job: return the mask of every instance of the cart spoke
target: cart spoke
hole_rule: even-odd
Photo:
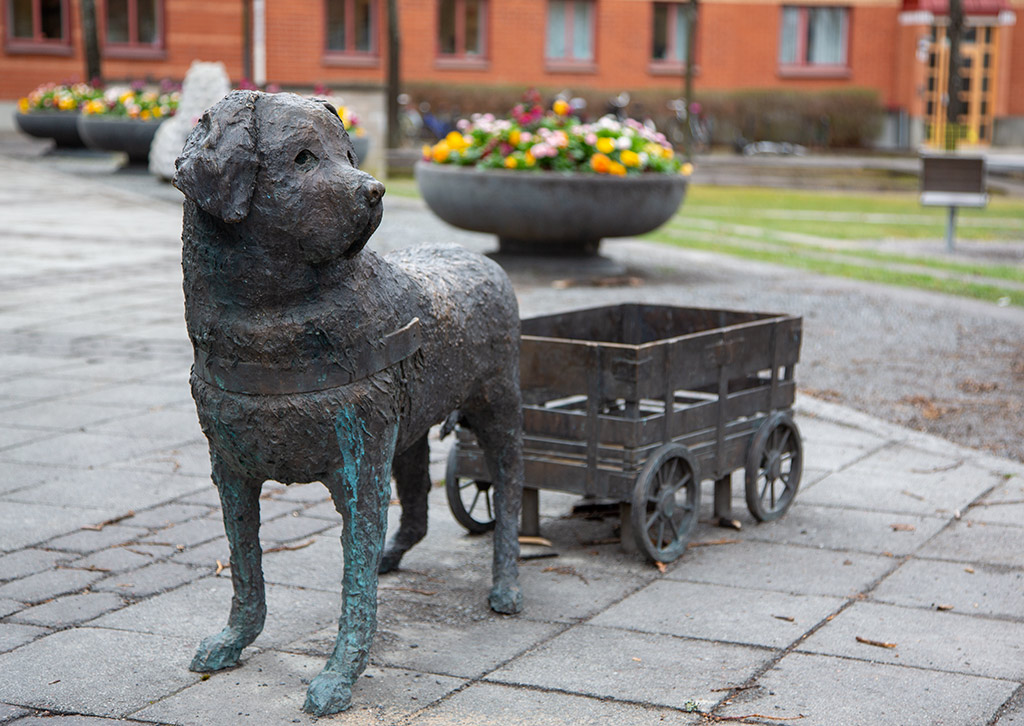
[[[688,471],[685,475],[673,484],[670,490],[673,494],[677,492],[687,484],[691,481],[691,476]]]
[[[661,516],[659,511],[655,510],[651,516],[647,521],[645,527],[645,531],[650,532],[654,524],[659,518]]]
[[[489,493],[490,492],[486,493],[484,498],[486,506],[488,519],[495,519],[492,511],[492,507],[491,498]]]
[[[781,452],[787,450],[787,445],[790,439],[791,433],[790,428],[781,428],[777,430],[782,430],[781,439],[773,450]]]
[[[473,480],[468,480],[467,483],[460,485],[459,488],[460,491],[465,489],[471,486],[475,486],[476,482]]]
[[[660,550],[664,545],[664,538],[665,522],[663,517],[659,521],[657,545]]]
[[[681,534],[676,522],[673,517],[668,517],[667,519],[671,527],[674,536],[673,541],[677,541],[681,538]]]
[[[478,488],[469,507],[467,511],[470,515],[473,512],[481,494],[482,490]]]

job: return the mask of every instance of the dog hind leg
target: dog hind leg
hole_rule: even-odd
[[[380,573],[389,572],[397,568],[404,553],[421,540],[427,534],[427,523],[428,497],[431,485],[429,470],[429,447],[427,434],[425,434],[405,451],[395,456],[394,463],[394,477],[401,506],[401,517],[399,529],[387,543],[381,560]]]
[[[378,573],[386,534],[392,460],[397,436],[397,423],[369,419],[353,406],[338,412],[335,424],[342,453],[342,467],[324,481],[343,520],[342,544],[344,559],[344,571],[342,589],[342,610],[335,647],[323,670],[311,681],[303,710],[316,715],[326,715],[347,709],[350,705],[352,684],[367,665],[371,643],[376,627]]]
[[[517,561],[519,554],[518,532],[523,481],[521,397],[517,380],[504,380],[499,378],[489,381],[484,391],[474,397],[471,408],[463,412],[483,451],[488,468],[494,479],[495,528],[493,536],[493,584],[489,599],[490,606],[496,612],[508,614],[519,612],[522,607],[522,594],[519,586]],[[518,377],[518,366],[512,369]]]
[[[262,552],[259,540],[259,497],[263,480],[243,477],[229,470],[217,456],[212,454],[212,475],[221,499],[223,521],[230,548],[231,577],[234,591],[228,624],[222,631],[203,640],[190,666],[190,670],[198,672],[216,671],[237,664],[242,650],[258,636],[263,628],[266,612],[264,584],[261,562]]]

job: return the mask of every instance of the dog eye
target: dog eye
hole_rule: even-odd
[[[303,149],[295,158],[296,165],[302,168],[310,168],[316,165],[318,161],[318,157],[307,149]]]

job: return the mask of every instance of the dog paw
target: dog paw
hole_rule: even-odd
[[[383,552],[381,562],[378,569],[379,574],[384,574],[398,569],[401,560],[405,551],[401,550],[388,548]]]
[[[247,643],[228,627],[219,633],[203,640],[198,649],[189,667],[192,672],[210,672],[237,665],[242,651]]]
[[[309,687],[303,710],[308,713],[319,716],[327,715],[346,710],[351,704],[351,683],[349,679],[337,673],[324,670],[314,678]]]
[[[522,593],[518,586],[513,587],[496,585],[492,589],[489,598],[489,602],[491,609],[498,613],[507,614],[514,614],[522,611],[523,601]]]

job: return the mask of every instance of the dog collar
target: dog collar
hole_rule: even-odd
[[[294,367],[276,368],[257,363],[234,360],[214,355],[196,346],[193,371],[201,380],[224,391],[250,395],[282,395],[318,392],[350,384],[375,374],[409,357],[421,347],[420,319],[414,317],[408,324],[384,337],[381,345],[375,347],[365,346],[344,360],[331,360],[314,367],[298,368]]]

